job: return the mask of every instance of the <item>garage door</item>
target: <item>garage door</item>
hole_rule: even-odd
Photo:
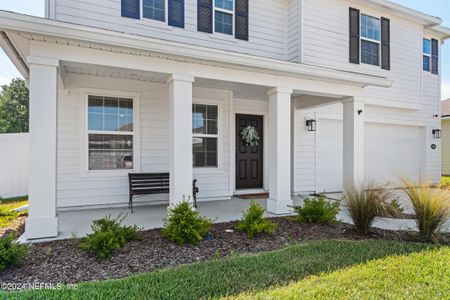
[[[367,123],[365,129],[365,175],[367,181],[375,183],[389,183],[394,186],[399,186],[399,179],[403,176],[416,180],[420,180],[420,127]],[[342,191],[342,121],[322,119],[318,122],[317,131],[318,171],[317,184],[319,192],[325,192]]]

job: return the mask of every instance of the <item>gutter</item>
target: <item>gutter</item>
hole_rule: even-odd
[[[136,35],[63,22],[13,13],[0,10],[0,29],[16,31],[45,36],[50,36],[93,43],[140,50],[172,55],[178,57],[186,57],[219,64],[240,66],[267,70],[270,73],[282,76],[299,76],[325,79],[338,81],[358,86],[369,86],[390,87],[393,82],[385,77],[324,67],[314,66],[289,62],[268,58],[258,57],[246,54],[203,47]]]

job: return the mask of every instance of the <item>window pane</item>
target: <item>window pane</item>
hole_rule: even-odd
[[[96,134],[89,134],[89,170],[102,170],[125,169],[133,169],[133,136],[129,135],[118,135]]]
[[[209,105],[193,104],[192,124],[193,128],[193,134],[218,134],[218,107],[213,105]]]
[[[233,0],[215,0],[215,5],[216,7],[232,11],[234,10],[233,7]]]
[[[233,18],[231,14],[224,13],[222,12],[216,11],[215,14],[215,31],[221,33],[232,35],[232,20]]]
[[[373,65],[379,65],[379,44],[372,42],[370,42],[363,40],[361,42],[361,59],[362,63],[370,64]]]
[[[379,41],[381,40],[381,24],[380,19],[365,15],[361,15],[361,36],[365,38],[371,39]]]
[[[425,56],[424,54],[423,59],[423,70],[426,71],[430,71],[430,58],[429,56]]]
[[[427,39],[423,39],[423,52],[424,54],[428,54],[431,55],[431,40]]]
[[[193,167],[217,167],[217,138],[209,138],[193,137]]]
[[[165,0],[143,0],[143,17],[160,21],[165,21]]]
[[[108,97],[89,96],[88,103],[88,130],[93,131],[114,131],[133,132],[133,99],[124,99]]]

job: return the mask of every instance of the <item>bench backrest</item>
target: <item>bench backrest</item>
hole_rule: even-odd
[[[170,188],[170,177],[169,173],[129,173],[129,183],[130,193],[136,195],[164,193],[168,193]]]

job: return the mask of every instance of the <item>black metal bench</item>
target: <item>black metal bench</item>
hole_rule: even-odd
[[[133,196],[141,196],[153,194],[162,194],[169,193],[170,189],[170,173],[129,173],[129,208],[133,212]],[[195,178],[193,181],[193,195],[194,207],[197,207],[197,195],[199,191],[198,187],[196,185],[197,180]]]

